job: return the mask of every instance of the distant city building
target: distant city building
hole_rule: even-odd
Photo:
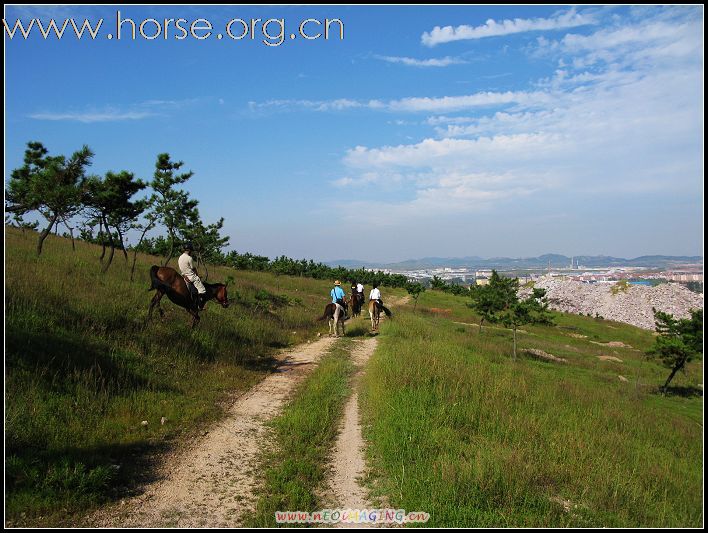
[[[699,282],[703,282],[703,273],[699,272],[668,272],[662,273],[662,277],[669,281],[685,282],[694,281]]]

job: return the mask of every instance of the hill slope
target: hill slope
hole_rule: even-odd
[[[421,296],[416,309],[388,289],[384,295],[395,316],[383,322],[376,350],[367,362],[358,388],[373,490],[389,507],[429,512],[434,526],[694,526],[702,524],[702,364],[692,363],[667,397],[656,394],[668,371],[642,356],[654,340],[651,332],[615,322],[557,313],[554,327],[528,326],[519,331],[520,359],[511,360],[511,333],[491,325],[480,331],[465,298],[429,290]],[[210,306],[196,332],[189,329],[187,313],[166,302],[167,318],[145,325],[148,301],[147,270],[154,258],[140,257],[138,281],[131,283],[126,265],[119,257],[106,275],[100,274],[97,247],[78,242],[76,253],[65,239],[50,238],[41,258],[34,256],[34,234],[6,230],[6,509],[9,525],[75,525],[76,512],[129,494],[132,486],[153,479],[163,453],[201,433],[223,415],[221,399],[249,389],[273,367],[273,350],[302,341],[312,334],[329,288],[328,282],[214,268],[210,270],[212,281],[234,275],[237,281],[229,290],[236,303],[228,310]],[[288,415],[282,442],[306,435],[324,448],[300,465],[303,453],[273,454],[265,508],[269,517],[284,501],[316,501],[328,442],[334,434],[336,410],[320,399],[333,370],[327,365],[305,390],[309,399]],[[343,369],[329,395],[342,403],[347,373]],[[351,336],[365,336],[368,323],[364,316],[349,330]],[[532,353],[554,355],[555,361],[534,359]],[[343,354],[335,354],[332,364],[344,364]],[[322,416],[331,418],[323,432]]]
[[[392,508],[431,513],[430,526],[458,527],[671,526],[695,527],[702,525],[702,414],[701,363],[692,364],[672,393],[664,397],[656,392],[669,371],[643,358],[643,351],[654,341],[651,333],[625,324],[556,313],[556,327],[525,326],[519,338],[522,354],[516,362],[511,359],[512,341],[510,331],[490,326],[480,332],[476,317],[464,305],[464,299],[429,290],[420,297],[418,312],[397,313],[397,318],[386,325],[364,377],[363,409],[374,489]],[[531,356],[529,348],[565,360],[553,362]]]
[[[118,256],[106,275],[100,274],[98,247],[77,241],[76,253],[66,239],[50,237],[40,258],[34,256],[35,234],[6,227],[6,511],[10,524],[71,524],[73,512],[125,494],[135,483],[153,477],[157,459],[177,441],[188,438],[223,414],[218,400],[252,387],[271,367],[274,350],[300,342],[312,335],[328,293],[328,282],[211,268],[209,281],[223,281],[230,274],[237,279],[228,292],[235,302],[228,310],[209,303],[197,331],[190,331],[187,312],[165,301],[166,318],[146,324],[147,309],[152,293],[147,292],[149,266],[158,260],[139,256],[136,282],[129,282],[129,266]]]

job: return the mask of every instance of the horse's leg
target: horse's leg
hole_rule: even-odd
[[[151,319],[154,307],[157,306],[161,313],[161,316],[163,316],[163,312],[159,305],[161,299],[164,294],[158,289],[152,299],[149,308],[148,317],[148,321]]]
[[[157,301],[157,308],[160,314],[160,317],[164,319],[165,314],[164,311],[161,306],[161,300],[165,293],[160,292]]]
[[[189,312],[192,316],[192,323],[191,328],[194,329],[199,322],[200,321],[200,317],[199,316],[198,311],[189,309]]]

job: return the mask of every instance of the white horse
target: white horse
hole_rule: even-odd
[[[345,311],[341,306],[338,306],[334,303],[329,303],[325,308],[323,315],[318,320],[320,321],[328,319],[329,327],[329,335],[339,336],[339,326],[341,325],[342,336],[345,336],[345,321],[344,323]]]

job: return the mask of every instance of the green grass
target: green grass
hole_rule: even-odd
[[[349,357],[353,341],[347,337],[339,340],[330,353],[321,359],[317,367],[299,387],[284,412],[272,422],[275,437],[272,450],[264,456],[264,483],[254,514],[246,519],[245,525],[255,527],[272,527],[276,525],[274,516],[276,511],[313,511],[319,508],[319,497],[325,484],[327,459],[336,435],[344,403],[351,390],[349,381],[353,371],[353,365]]]
[[[162,452],[190,437],[222,415],[221,401],[228,395],[250,388],[271,369],[276,349],[298,343],[327,327],[315,321],[327,301],[329,282],[210,267],[209,281],[223,281],[230,275],[236,279],[228,294],[237,301],[228,309],[209,304],[196,331],[190,331],[188,313],[164,299],[165,319],[145,324],[150,297],[148,268],[159,260],[147,256],[139,257],[136,282],[129,282],[129,267],[119,255],[106,275],[99,273],[99,247],[79,242],[74,253],[68,240],[50,236],[39,259],[35,254],[36,234],[6,227],[6,401],[5,424],[6,448],[6,517],[11,525],[71,525],[79,513],[109,499],[122,497],[139,483],[151,480]]]
[[[512,362],[510,331],[457,324],[453,322],[477,322],[462,300],[428,290],[418,305],[419,313],[403,312],[381,332],[379,347],[367,366],[361,397],[370,464],[375,465],[376,488],[392,507],[431,513],[427,526],[700,526],[702,522],[702,397],[662,396],[656,392],[668,370],[644,359],[641,351],[652,343],[652,333],[622,324],[571,315],[558,315],[556,327],[525,327],[526,334],[519,335],[520,349],[535,347],[569,360],[565,365],[522,358]],[[676,385],[687,387],[701,383],[702,367],[695,363]],[[592,342],[622,341],[633,348],[609,348]],[[451,321],[428,308],[451,308]],[[620,358],[622,363],[600,361],[596,356],[605,354]],[[631,380],[628,384],[618,380],[619,373]],[[560,502],[569,502],[567,511]]]
[[[702,383],[702,363],[692,363],[673,383],[685,396],[657,394],[669,371],[642,356],[654,340],[651,332],[603,319],[557,314],[554,327],[526,326],[519,332],[520,359],[511,361],[511,332],[491,326],[479,332],[477,317],[465,306],[466,298],[426,290],[413,314],[412,305],[391,305],[395,318],[382,324],[379,346],[362,379],[361,403],[374,489],[391,507],[431,513],[430,526],[700,526],[702,522],[702,396],[689,393]],[[128,267],[119,255],[106,275],[100,273],[97,247],[79,242],[75,253],[67,240],[50,236],[41,257],[34,256],[36,234],[6,228],[6,517],[9,525],[73,525],[86,510],[129,493],[136,485],[153,479],[163,452],[183,442],[224,414],[220,405],[227,396],[248,389],[272,369],[274,350],[299,343],[328,326],[316,321],[328,300],[329,282],[210,267],[210,282],[236,277],[228,293],[237,300],[229,310],[210,304],[197,330],[191,332],[187,312],[165,301],[166,319],[145,323],[150,296],[147,271],[155,258],[139,257],[137,281],[130,283]],[[274,510],[316,510],[325,479],[327,457],[350,385],[352,366],[348,353],[355,338],[368,333],[368,321],[364,318],[349,322],[346,335],[298,389],[292,402],[274,423],[275,443],[265,459],[265,486],[250,524],[273,525]],[[569,361],[564,365],[524,357],[525,348],[538,348]],[[385,290],[387,305],[405,292]],[[622,362],[602,360],[598,356],[613,356]]]

